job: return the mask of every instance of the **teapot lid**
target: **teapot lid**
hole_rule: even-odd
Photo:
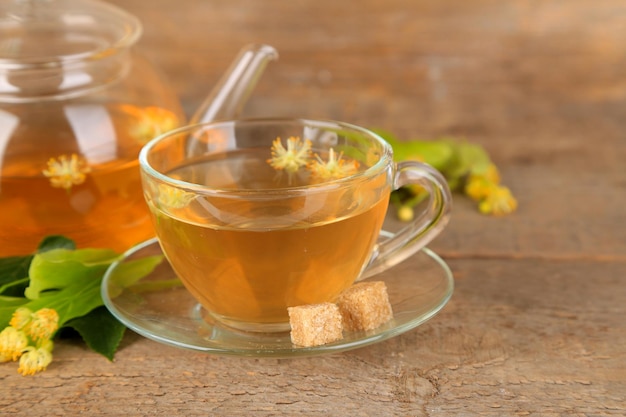
[[[133,45],[141,35],[142,29],[140,21],[132,15],[115,6],[96,0],[2,0],[0,7],[0,101],[21,101],[20,96],[33,85],[33,79],[49,79],[57,78],[60,71],[66,72],[78,67],[84,68],[87,64],[100,60],[106,60]],[[45,95],[53,93],[38,91],[36,95]],[[80,77],[73,77],[76,82],[80,83]],[[72,87],[81,88],[79,84]]]
[[[9,2],[4,1],[0,8],[0,61],[13,60],[25,63],[32,63],[63,59],[79,59],[110,48],[118,48],[132,45],[141,34],[141,25],[138,19],[126,12],[112,5],[96,0],[13,0]]]

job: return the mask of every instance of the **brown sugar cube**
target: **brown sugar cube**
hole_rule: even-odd
[[[384,282],[380,281],[374,282],[364,282],[355,284],[346,290],[338,297],[337,304],[343,318],[343,326],[345,330],[369,330],[374,329],[385,323],[393,318],[393,314],[391,306],[388,299],[387,288]]]
[[[337,306],[331,303],[316,304],[288,307],[288,311],[291,327],[291,339],[294,344],[299,346],[308,347],[326,344],[338,340],[342,339],[342,317]]]

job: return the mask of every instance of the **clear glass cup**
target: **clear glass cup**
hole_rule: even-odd
[[[193,125],[169,132],[153,140],[142,149],[139,157],[145,196],[163,252],[187,289],[214,318],[225,325],[246,331],[281,331],[289,328],[287,308],[292,306],[330,302],[357,280],[380,272],[404,260],[430,242],[447,225],[451,204],[450,192],[444,177],[430,166],[417,162],[394,163],[391,146],[374,133],[363,128],[340,122],[297,119],[259,119],[228,121]],[[415,219],[389,239],[378,242],[392,190],[409,184],[423,187],[430,195]]]

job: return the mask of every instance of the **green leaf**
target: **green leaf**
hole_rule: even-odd
[[[4,285],[0,286],[0,294],[5,296],[22,297],[26,289],[29,284],[29,278],[25,276],[25,278],[13,280],[13,281]]]
[[[0,329],[4,329],[8,325],[15,310],[22,305],[24,305],[28,300],[22,297],[18,297],[0,296]]]
[[[27,255],[23,256],[17,256],[0,258],[0,294],[13,296],[22,295],[27,286],[21,285],[25,282],[28,283],[29,272],[29,268],[34,257],[33,255]],[[50,236],[43,239],[38,248],[38,253],[46,252],[50,250],[59,248],[74,249],[75,245],[73,241],[62,236]]]
[[[125,327],[113,317],[103,305],[101,294],[101,285],[103,276],[107,268],[122,256],[110,249],[75,249],[74,242],[62,236],[50,236],[41,242],[37,254],[17,257],[0,258],[0,329],[7,326],[16,308],[22,306],[34,311],[44,308],[55,309],[59,315],[59,327],[67,329],[72,329],[80,334],[88,347],[112,360],[115,352],[125,331]],[[122,287],[130,287],[148,291],[154,288],[149,286],[145,288],[137,284],[140,279],[149,273],[163,260],[163,256],[154,256],[143,259],[127,262],[120,266],[116,284]],[[164,283],[168,286],[180,285],[180,281]]]
[[[85,249],[79,250],[53,249],[46,252],[35,255],[29,268],[30,284],[25,292],[25,296],[32,300],[40,298],[43,292],[62,289],[80,279],[95,279],[100,278],[108,266],[121,255],[109,249]]]
[[[492,163],[491,159],[485,148],[480,145],[464,142],[459,143],[459,153],[463,154],[464,159],[470,164],[470,169],[473,174],[484,174]]]
[[[96,263],[87,268],[81,264],[77,267],[76,262],[70,261],[62,263],[73,276],[72,280],[59,290],[41,292],[39,297],[28,302],[24,306],[34,311],[44,308],[54,308],[59,315],[59,326],[63,326],[67,322],[75,318],[80,317],[103,305],[100,289],[103,275],[109,263],[101,264]],[[161,256],[156,256],[135,261],[131,270],[138,274],[127,278],[134,282],[151,271],[160,261]],[[37,268],[44,268],[40,273],[45,276],[47,267],[53,266],[49,274],[55,274],[60,266],[55,263],[37,263]],[[53,254],[52,251],[42,255]],[[59,271],[63,272],[65,269],[61,267]],[[35,265],[36,258],[32,264]]]
[[[26,298],[22,297],[4,296],[0,296],[0,308],[2,308],[6,306],[18,306],[27,302],[29,301]]]
[[[28,255],[26,256],[17,256],[0,258],[0,286],[6,285],[16,280],[28,277],[28,270],[34,255]]]
[[[139,280],[147,275],[164,260],[164,255],[155,255],[149,257],[125,262],[118,265],[109,278],[109,294],[111,298],[117,297],[123,289],[134,285]]]
[[[53,249],[68,249],[72,250],[77,248],[74,241],[66,237],[58,235],[52,235],[44,238],[39,244],[37,252],[40,253],[46,252]]]
[[[103,304],[100,293],[101,276],[93,276],[89,274],[82,277],[78,277],[75,281],[61,290],[51,292],[34,300],[30,301],[23,306],[33,311],[36,311],[42,308],[51,308],[56,310],[59,315],[59,327],[63,326],[66,322],[74,318],[82,316]]]
[[[28,269],[33,257],[31,254],[26,256],[17,256],[0,258],[0,330],[7,326],[16,308],[28,301],[27,299],[19,296],[23,294],[25,285],[28,281]]]
[[[442,141],[410,141],[404,150],[404,155],[402,160],[419,160],[432,166],[439,171],[443,171],[448,167],[453,155],[453,147],[450,143]]]
[[[402,141],[396,138],[392,133],[380,130],[375,131],[391,145],[394,153],[394,160],[398,162],[410,160],[415,160],[423,162],[432,166],[437,170],[442,171],[446,170],[451,162],[454,155],[454,148],[452,142],[441,140],[425,140],[417,139]]]
[[[454,142],[454,157],[449,167],[447,167],[444,173],[445,176],[450,179],[458,179],[463,176],[469,174],[481,174],[487,171],[491,161],[486,151],[480,145],[464,142]]]
[[[78,332],[83,340],[91,350],[101,354],[112,361],[126,329],[103,305],[93,310],[84,316],[73,319],[66,323],[64,327],[69,327]]]

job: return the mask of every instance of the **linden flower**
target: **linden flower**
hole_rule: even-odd
[[[492,183],[481,177],[477,177],[473,178],[470,178],[466,184],[464,190],[466,195],[467,195],[474,200],[479,201],[485,198],[490,194],[490,190],[496,185]]]
[[[190,201],[194,198],[194,195],[190,193],[183,190],[179,189],[163,184],[159,184],[158,189],[158,201],[160,205],[168,208],[179,209],[183,208],[188,205]]]
[[[180,124],[178,118],[174,113],[170,111],[156,106],[140,107],[129,105],[123,105],[122,110],[136,118],[136,122],[130,130],[130,134],[141,144],[145,144],[153,138],[175,128]]]
[[[506,187],[499,185],[500,181],[500,175],[495,165],[490,164],[484,172],[470,175],[465,185],[464,191],[469,197],[478,202],[479,211],[484,214],[490,214],[498,216],[511,213],[517,209],[517,201],[513,196],[510,190]]]
[[[500,183],[500,175],[499,171],[496,166],[492,163],[490,164],[489,164],[486,171],[482,176],[493,183],[498,184]]]
[[[493,185],[488,194],[479,204],[479,210],[484,214],[503,215],[508,214],[516,210],[517,206],[517,201],[513,196],[507,187],[501,186]]]
[[[408,222],[414,219],[414,212],[412,207],[411,206],[403,205],[397,211],[397,215],[399,219],[400,220],[404,222]]]
[[[30,336],[34,341],[43,340],[49,340],[58,328],[59,315],[54,309],[47,308],[43,308],[32,314],[32,319],[27,329]]]
[[[497,167],[491,163],[483,174],[473,174],[469,176],[465,186],[465,194],[476,201],[479,201],[487,197],[490,193],[492,188],[500,183],[500,176]]]
[[[15,361],[21,356],[23,351],[28,347],[28,340],[27,336],[24,332],[13,327],[6,327],[0,334],[0,362]]]
[[[32,375],[37,372],[45,370],[52,360],[53,343],[50,339],[58,328],[59,316],[55,309],[43,308],[33,313],[27,308],[20,307],[14,313],[10,322],[10,326],[5,328],[0,334],[0,362],[15,361],[20,358],[18,372],[24,375]],[[34,342],[34,346],[29,345]]]
[[[19,307],[13,314],[11,319],[9,325],[19,330],[25,329],[30,323],[32,319],[32,312],[30,309],[23,307]]]
[[[86,178],[86,174],[91,171],[85,160],[81,159],[78,155],[73,154],[69,157],[66,155],[62,155],[57,158],[51,158],[48,162],[48,169],[42,171],[45,176],[49,178],[52,186],[58,188],[62,188],[68,191],[73,187],[71,186],[82,184]]]
[[[329,152],[329,157],[327,162],[325,162],[316,154],[316,160],[310,163],[308,167],[313,177],[318,180],[322,181],[342,178],[353,174],[358,171],[359,163],[355,160],[351,161],[347,163],[342,159],[343,155],[342,153],[336,154],[332,147]]]
[[[37,348],[32,346],[28,346],[20,358],[18,372],[24,376],[33,375],[38,372],[44,371],[51,362],[53,358],[51,353],[52,347],[52,341],[48,345]]]
[[[307,165],[311,150],[311,142],[308,140],[303,141],[298,137],[289,137],[287,140],[287,149],[284,148],[280,138],[276,138],[273,142],[271,150],[272,158],[267,160],[267,161],[274,169],[286,171],[288,174],[292,174],[296,172],[302,167]]]

